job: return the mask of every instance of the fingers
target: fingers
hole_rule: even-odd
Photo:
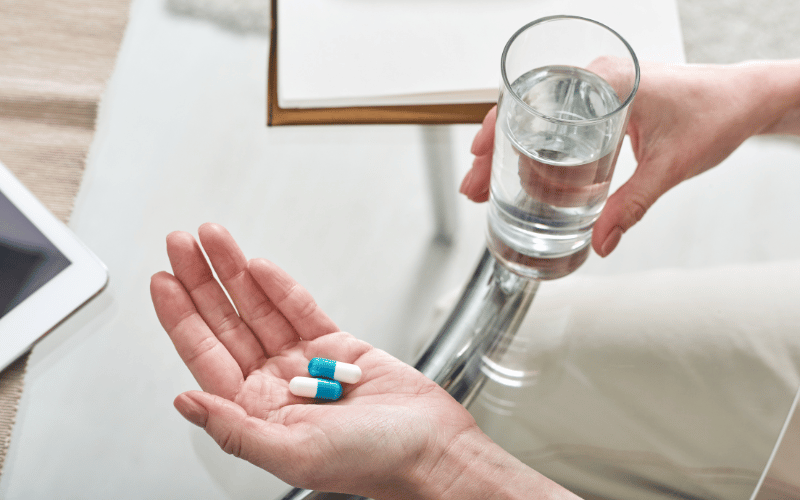
[[[657,177],[652,173],[647,173],[648,169],[640,166],[632,177],[612,195],[608,199],[604,208],[593,229],[592,240],[592,245],[596,253],[602,257],[606,257],[616,248],[625,232],[638,222],[652,205],[667,189],[661,187]]]
[[[252,371],[263,365],[266,359],[262,347],[249,328],[240,317],[214,276],[198,244],[190,234],[183,232],[173,232],[167,236],[167,251],[175,276],[185,288],[200,315],[210,329],[238,363],[245,377]],[[219,273],[220,260],[227,264],[235,259],[226,259],[215,254],[216,262],[212,261]],[[226,271],[231,270],[232,264],[226,267]]]
[[[320,337],[314,342],[306,344],[304,351],[305,356],[310,360],[315,357],[327,358],[347,363],[355,363],[365,354],[373,349],[371,345],[344,332],[337,332]]]
[[[160,271],[151,278],[150,291],[156,313],[162,326],[168,334],[181,358],[187,366],[203,390],[227,398],[233,398],[244,379],[238,363],[212,332],[198,312],[187,291],[177,279],[168,273]]]
[[[237,404],[223,398],[197,391],[192,391],[180,395],[174,400],[174,405],[184,418],[205,430],[225,452],[246,460],[261,467],[269,467],[270,462],[279,461],[286,457],[286,448],[289,438],[288,431],[285,426],[249,416],[244,409]]]
[[[601,56],[590,63],[586,69],[596,74],[605,80],[614,90],[621,102],[625,102],[633,90],[636,80],[636,68],[633,62],[630,58],[617,57],[613,56]]]
[[[220,225],[208,223],[200,227],[198,233],[201,242],[219,278],[236,306],[241,317],[258,339],[268,356],[274,356],[286,345],[299,339],[293,325],[284,318],[255,281],[248,268],[247,259],[228,231]],[[260,359],[248,360],[260,367],[264,361],[263,354]],[[247,347],[255,350],[252,342]],[[260,345],[257,352],[261,353]]]
[[[272,311],[260,317],[258,321],[266,323],[274,322],[277,328],[282,320],[293,326],[301,339],[306,340],[312,340],[326,334],[338,331],[338,327],[317,305],[310,293],[300,285],[284,271],[271,262],[264,259],[252,259],[248,267],[252,276],[269,299],[271,303],[277,307],[279,314]]]
[[[497,110],[497,106],[494,106],[487,114],[483,120],[481,128],[474,139],[471,148],[471,154],[478,156],[482,156],[491,153],[494,145],[494,138]]]
[[[466,196],[472,201],[480,203],[488,200],[489,194],[491,171],[492,157],[491,153],[487,155],[475,157],[472,168],[465,177],[460,188],[460,192]]]
[[[477,202],[488,201],[495,127],[497,109],[495,105],[487,114],[480,129],[473,142],[471,152],[476,156],[472,168],[466,175],[460,187],[460,192],[465,195],[471,200]]]

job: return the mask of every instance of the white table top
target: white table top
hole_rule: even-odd
[[[407,342],[407,332],[418,330],[436,297],[466,281],[483,247],[484,208],[459,198],[460,230],[455,247],[443,254],[430,246],[432,227],[418,127],[405,126],[342,126],[266,128],[265,108],[267,41],[265,37],[233,35],[207,23],[168,15],[159,0],[134,0],[128,31],[101,110],[98,130],[70,226],[107,263],[111,278],[109,289],[39,344],[34,350],[9,456],[0,483],[0,497],[8,499],[51,498],[275,498],[285,491],[287,485],[253,466],[222,453],[203,431],[189,424],[171,407],[174,396],[197,386],[159,325],[149,300],[149,276],[168,267],[164,238],[172,230],[195,231],[202,222],[215,221],[228,227],[250,257],[264,256],[278,263],[307,286],[340,327],[408,361],[415,347]],[[722,167],[665,196],[607,260],[593,256],[576,275],[613,275],[667,267],[698,268],[723,264],[798,259],[800,233],[791,229],[800,218],[800,205],[793,202],[800,177],[800,149],[794,144],[749,142]],[[472,162],[468,148],[477,126],[456,126],[451,129],[459,180]],[[619,185],[634,167],[628,150],[619,161],[615,184]]]

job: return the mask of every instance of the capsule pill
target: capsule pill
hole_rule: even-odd
[[[332,380],[303,377],[295,377],[290,381],[289,388],[290,392],[296,396],[303,397],[336,400],[340,398],[342,393],[342,387],[339,382]]]
[[[329,359],[316,357],[309,362],[308,369],[309,374],[314,377],[322,377],[339,381],[344,383],[353,384],[357,383],[363,374],[361,370],[357,365],[335,361]]]

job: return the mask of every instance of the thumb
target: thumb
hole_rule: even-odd
[[[603,210],[593,228],[592,241],[592,246],[597,254],[602,257],[606,257],[616,248],[625,232],[642,219],[646,212],[661,195],[670,188],[663,186],[661,179],[653,178],[653,174],[661,170],[645,168],[640,164],[636,171],[627,182],[620,187],[613,195],[609,197]]]
[[[180,395],[174,400],[174,405],[184,418],[205,430],[225,452],[249,461],[257,466],[264,467],[263,459],[274,453],[274,445],[280,441],[278,425],[268,423],[264,420],[249,416],[241,406],[224,398],[199,391],[190,391]]]

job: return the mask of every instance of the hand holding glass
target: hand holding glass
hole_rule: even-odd
[[[627,124],[630,109],[639,81],[639,66],[634,52],[624,39],[606,26],[588,19],[569,16],[554,16],[532,22],[515,33],[506,45],[501,61],[502,85],[498,105],[491,183],[487,238],[490,251],[505,266],[524,277],[541,280],[558,278],[576,270],[588,257],[593,225],[605,204],[613,171]]]

